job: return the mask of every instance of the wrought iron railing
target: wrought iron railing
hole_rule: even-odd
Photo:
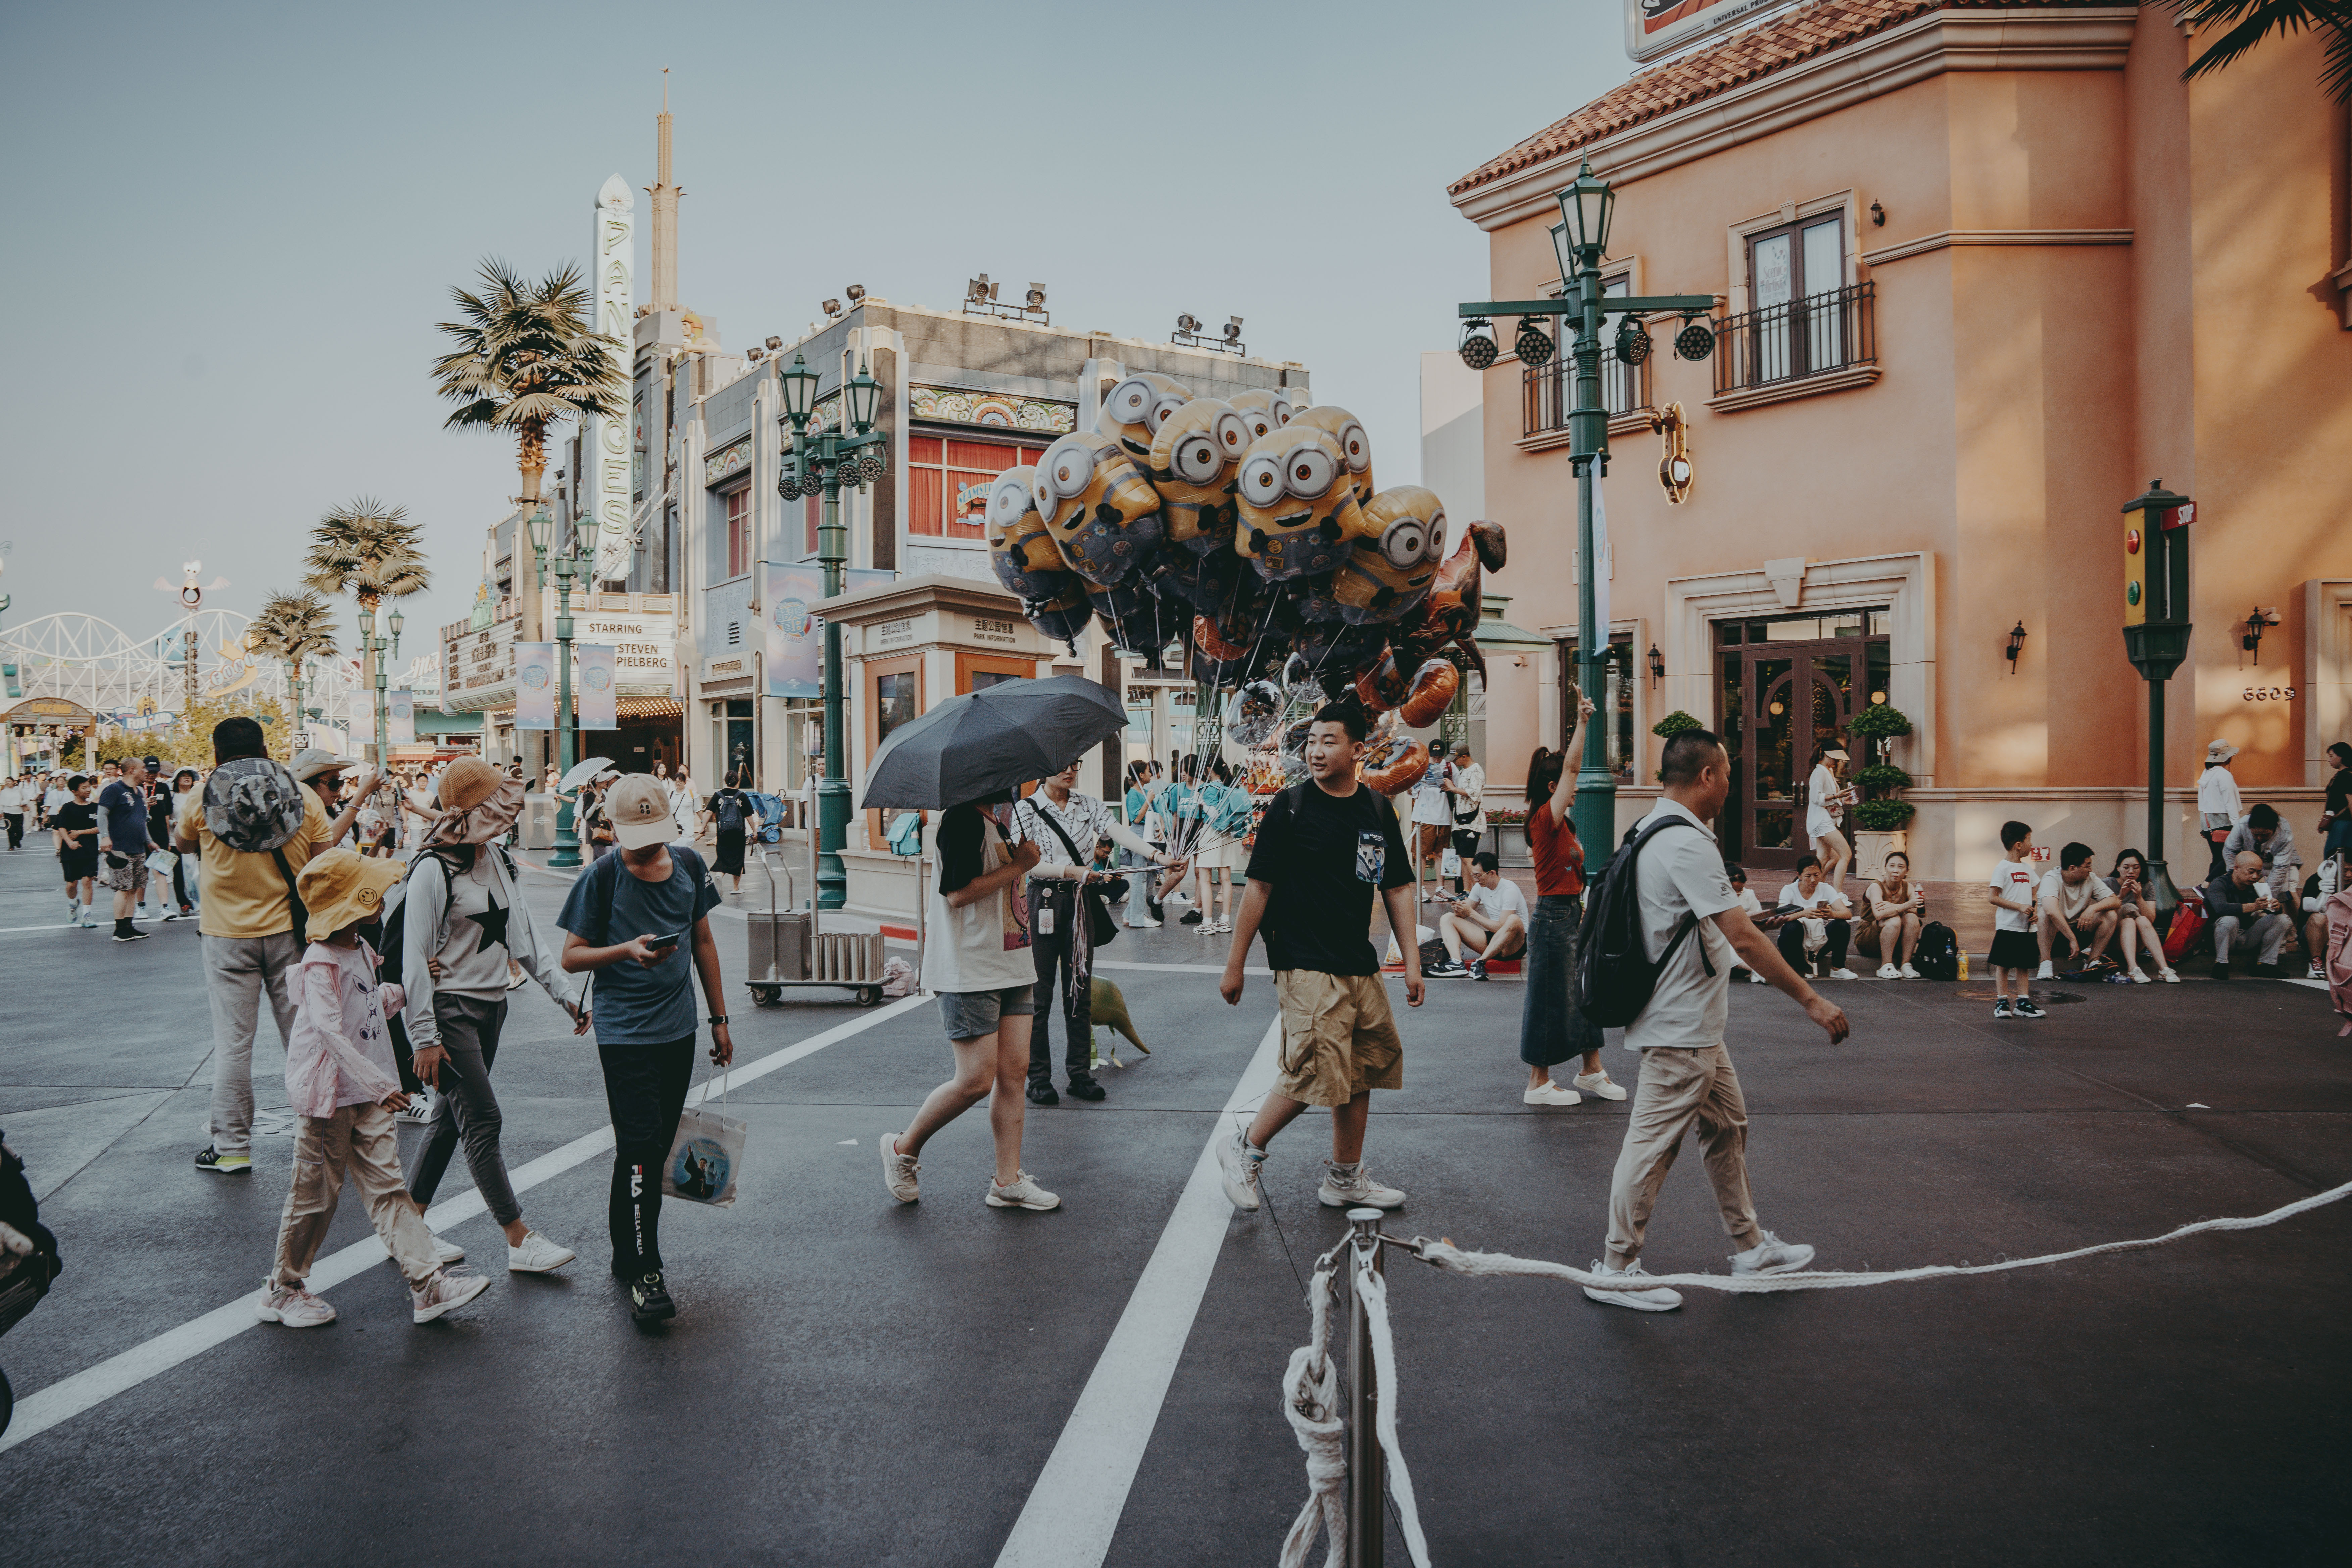
[[[1726,318],[1717,323],[1715,392],[1719,395],[1827,374],[1875,361],[1874,283],[1864,282]]]
[[[1574,403],[1574,366],[1572,355],[1561,353],[1541,367],[1522,366],[1523,395],[1523,435],[1530,437],[1568,428],[1568,415]],[[1612,416],[1651,406],[1648,363],[1627,364],[1619,358],[1612,342],[1605,341],[1601,363],[1601,405]],[[1665,339],[1659,339],[1658,347],[1664,348]]]

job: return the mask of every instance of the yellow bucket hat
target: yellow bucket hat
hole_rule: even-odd
[[[382,916],[384,894],[403,879],[406,868],[397,859],[366,858],[349,848],[334,848],[310,860],[297,876],[296,889],[307,911],[307,928],[315,941],[339,931]]]

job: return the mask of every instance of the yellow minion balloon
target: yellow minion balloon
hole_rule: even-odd
[[[1262,577],[1279,580],[1331,572],[1346,559],[1355,540],[1368,532],[1364,516],[1349,482],[1344,458],[1335,438],[1325,430],[1297,426],[1271,431],[1245,450],[1239,470],[1241,519],[1234,541],[1237,552],[1249,556]]]
[[[1376,491],[1372,479],[1369,439],[1360,421],[1347,410],[1334,405],[1315,405],[1294,416],[1290,423],[1292,427],[1303,425],[1323,429],[1333,435],[1343,454],[1359,503],[1369,506]]]
[[[1186,403],[1160,425],[1150,449],[1149,475],[1160,497],[1165,536],[1196,553],[1204,554],[1231,545],[1239,516],[1234,471],[1251,439],[1244,417],[1223,400],[1201,397]]]
[[[1048,447],[1035,467],[1030,490],[1050,536],[1069,569],[1095,584],[1108,586],[1123,580],[1160,537],[1160,499],[1139,468],[1125,454],[1118,440],[1094,431],[1064,436]]]
[[[1327,595],[1340,619],[1353,626],[1386,622],[1404,615],[1428,596],[1441,560],[1445,531],[1445,516],[1440,497],[1420,486],[1400,486],[1378,493],[1362,510],[1368,533],[1357,540],[1347,559],[1333,574]]]
[[[986,539],[992,568],[1001,584],[1022,599],[1024,611],[1046,636],[1073,641],[1093,616],[1085,595],[1086,584],[1068,569],[1034,506],[1032,487],[1035,469],[1019,465],[1000,473],[991,486],[985,519]]]
[[[1286,425],[1296,416],[1297,406],[1289,389],[1248,389],[1228,399],[1248,424],[1252,441]]]
[[[1137,373],[1119,381],[1106,397],[1095,424],[1097,433],[1112,437],[1139,466],[1149,463],[1153,439],[1167,419],[1193,397],[1186,385],[1159,373]]]

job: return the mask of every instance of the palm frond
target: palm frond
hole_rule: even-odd
[[[2273,34],[2286,35],[2311,29],[2326,35],[2326,62],[2321,76],[2322,85],[2337,102],[2352,101],[2352,0],[2167,0],[2168,7],[2185,23],[2200,30],[2222,28],[2185,69],[2182,79],[2189,79],[2228,68]]]

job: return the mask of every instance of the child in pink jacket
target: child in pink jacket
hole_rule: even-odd
[[[356,927],[381,915],[384,893],[406,870],[397,859],[367,858],[340,847],[310,859],[296,879],[311,940],[292,978],[298,1014],[287,1052],[286,1082],[300,1127],[273,1268],[257,1310],[262,1321],[297,1328],[321,1326],[335,1319],[335,1309],[304,1286],[332,1219],[347,1171],[354,1176],[374,1227],[410,1286],[414,1321],[427,1322],[480,1294],[488,1280],[441,1264],[433,1237],[410,1197],[402,1173],[392,1111],[405,1106],[387,1032],[387,1018],[404,1005],[400,986],[377,983],[378,954],[357,939]]]

